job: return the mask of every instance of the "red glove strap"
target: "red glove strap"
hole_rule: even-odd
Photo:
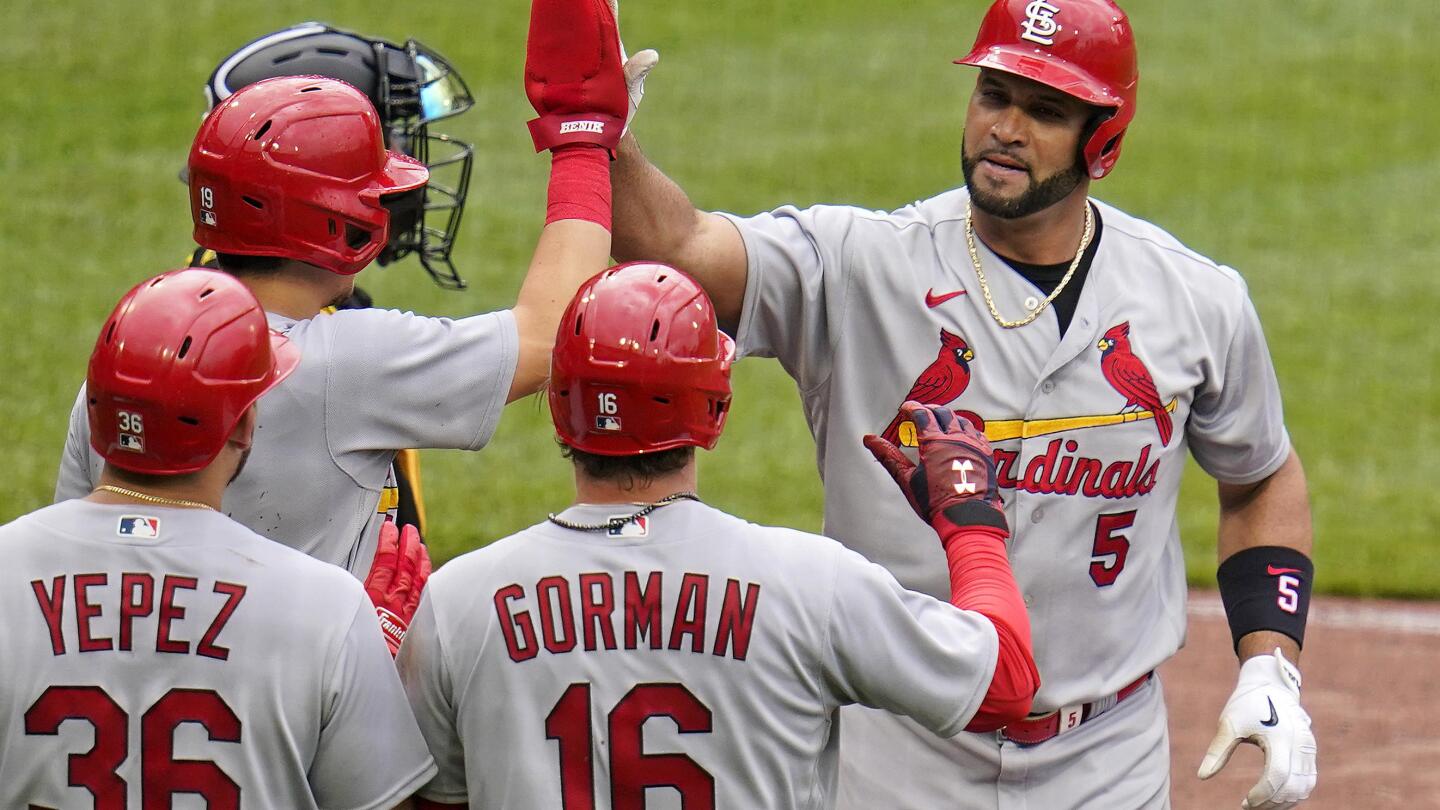
[[[1005,547],[1008,532],[988,526],[956,526],[941,517],[936,527],[944,547],[951,575],[951,603],[962,609],[980,613],[988,618],[996,628],[999,644],[996,668],[986,695],[974,718],[965,728],[970,731],[992,731],[1026,716],[1041,682],[1034,662],[1028,614],[1010,568]]]
[[[555,149],[552,155],[552,166],[548,190],[546,225],[564,219],[578,219],[593,222],[610,231],[611,225],[612,204],[608,154],[601,148],[584,144]]]

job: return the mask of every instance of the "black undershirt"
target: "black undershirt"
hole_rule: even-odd
[[[1071,280],[1050,305],[1057,318],[1060,336],[1063,337],[1072,318],[1089,271],[1098,250],[1103,226],[1099,211],[1092,205],[1095,221],[1093,236]],[[996,253],[1003,261],[1038,289],[1042,297],[1048,296],[1055,288],[1068,270],[1071,262],[1067,261],[1056,264],[1029,264]]]

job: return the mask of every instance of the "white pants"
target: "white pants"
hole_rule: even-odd
[[[951,739],[938,738],[909,719],[858,706],[842,708],[840,728],[840,760],[837,810],[1168,810],[1170,762],[1166,710],[1158,676],[1118,706],[1071,731],[1033,747],[1000,740],[995,733],[963,733]]]

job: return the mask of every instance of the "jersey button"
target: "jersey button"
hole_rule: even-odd
[[[1045,394],[1049,394],[1054,391],[1055,385],[1053,381],[1046,379],[1041,385],[1041,391]]]
[[[1044,516],[1043,509],[1036,508],[1031,514],[1030,520],[1033,524],[1037,524],[1043,521]]]
[[[1038,308],[1040,304],[1040,300],[1033,296],[1025,298],[1024,305],[1026,309],[1032,311]]]

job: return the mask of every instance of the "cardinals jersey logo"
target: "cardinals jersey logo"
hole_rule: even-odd
[[[130,515],[124,515],[119,518],[117,529],[117,535],[124,537],[153,538],[159,537],[160,523],[158,518],[148,516]]]
[[[971,376],[969,364],[974,359],[974,352],[962,337],[941,328],[940,335],[940,349],[936,358],[919,376],[901,402],[912,400],[928,405],[945,405],[957,399],[969,385]],[[885,440],[898,444],[900,440],[900,426],[904,420],[898,413],[881,434]]]
[[[1170,414],[1161,399],[1151,374],[1143,361],[1133,353],[1129,341],[1130,325],[1127,321],[1111,327],[1097,344],[1102,353],[1100,360],[1102,372],[1107,382],[1127,400],[1120,413],[1131,411],[1148,411],[1153,417],[1162,446],[1167,446],[1172,436],[1173,427]]]

